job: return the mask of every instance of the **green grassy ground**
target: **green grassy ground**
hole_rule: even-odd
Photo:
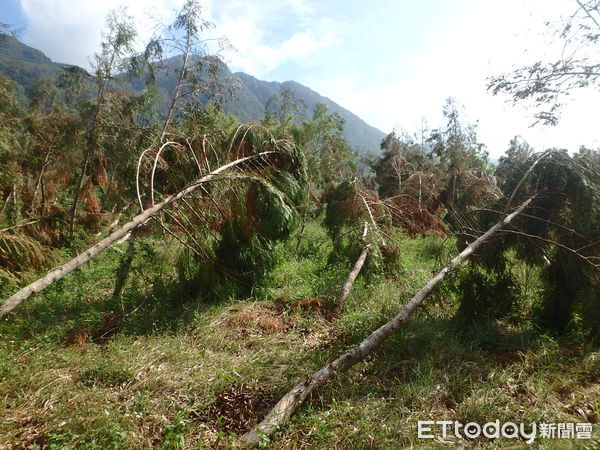
[[[342,284],[352,262],[327,263],[332,245],[319,225],[310,224],[296,252],[296,238],[278,248],[279,263],[264,288],[256,289],[248,299],[225,298],[218,302],[198,298],[190,286],[179,282],[181,271],[173,264],[178,248],[141,242],[122,301],[111,300],[114,276],[126,244],[117,246],[27,303],[0,326],[0,448],[176,448],[229,447],[292,386],[355,343],[396,313],[452,250],[451,245],[432,238],[413,239],[399,238],[402,262],[400,273],[393,277],[381,275],[360,276],[340,318],[332,318],[326,310]],[[464,328],[452,320],[457,308],[456,299],[443,288],[418,312],[410,323],[373,355],[321,388],[266,445],[275,448],[385,448],[461,446],[474,447],[528,447],[519,440],[418,440],[417,420],[544,422],[596,422],[600,404],[600,352],[577,335],[559,339],[539,333],[525,320],[514,319]],[[594,440],[539,440],[533,445],[545,448],[599,448],[600,428],[594,424]],[[536,286],[527,268],[514,268],[525,296],[534,299]],[[302,308],[297,302],[312,297],[324,300],[322,307]]]

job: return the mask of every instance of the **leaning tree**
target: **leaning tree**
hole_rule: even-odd
[[[479,252],[474,260],[476,264],[493,282],[502,283],[510,279],[510,269],[517,259],[539,269],[544,287],[542,303],[536,308],[537,317],[543,325],[561,332],[578,323],[590,332],[597,333],[600,328],[600,316],[598,312],[600,305],[600,203],[600,173],[597,162],[600,152],[590,150],[571,156],[564,150],[549,150],[541,154],[531,154],[530,149],[522,147],[513,149],[513,158],[506,157],[501,159],[496,172],[500,181],[500,187],[506,195],[486,207],[471,213],[469,224],[464,227],[463,234],[474,238],[506,211],[508,202],[536,195],[527,212],[522,214]],[[493,306],[485,302],[473,303],[478,299],[463,295],[461,309],[471,318],[476,318],[486,307]],[[520,183],[521,176],[535,159],[539,162],[524,183]],[[498,301],[507,291],[506,287],[495,289]],[[519,186],[518,194],[512,196],[508,194]],[[502,306],[506,311],[514,306],[507,304]],[[509,301],[518,300],[513,296]]]
[[[0,307],[0,317],[6,315],[24,301],[75,270],[103,251],[129,235],[133,236],[142,226],[155,227],[178,242],[201,262],[200,267],[208,271],[199,274],[201,280],[210,280],[213,276],[229,278],[243,287],[251,287],[272,265],[272,250],[276,242],[287,237],[295,227],[297,216],[295,207],[302,199],[307,185],[303,156],[290,141],[278,141],[263,127],[256,125],[241,125],[234,133],[227,147],[214,147],[207,136],[166,142],[155,151],[150,149],[141,154],[138,167],[138,192],[142,212],[105,238],[77,256],[9,297]],[[126,263],[118,277],[117,286],[122,283],[128,269]],[[131,258],[129,250],[124,258]]]

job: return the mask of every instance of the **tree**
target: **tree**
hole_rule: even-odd
[[[395,131],[386,136],[380,145],[384,153],[381,159],[375,161],[372,165],[375,175],[375,180],[378,185],[380,196],[384,198],[389,197],[403,193],[407,187],[406,183],[411,176],[416,173],[433,173],[435,170],[435,164],[432,157],[430,148],[421,143],[417,143],[415,139],[407,133],[399,133]]]
[[[489,80],[488,89],[495,95],[502,93],[510,95],[514,102],[529,101],[534,103],[539,110],[533,115],[537,119],[535,123],[541,122],[545,124],[556,125],[559,119],[561,105],[560,97],[580,88],[600,86],[600,61],[598,57],[600,49],[600,0],[574,0],[574,11],[559,25],[556,33],[563,46],[559,57],[551,62],[538,61],[518,69],[514,73],[495,76]]]
[[[459,209],[481,203],[480,195],[485,195],[485,190],[478,187],[479,181],[486,180],[489,174],[487,169],[488,155],[484,144],[478,142],[475,126],[470,124],[464,125],[461,121],[458,107],[455,101],[449,97],[444,105],[443,114],[447,121],[445,129],[433,130],[429,140],[432,147],[432,153],[437,159],[437,168],[445,178],[444,188],[440,194],[439,202],[449,209]]]
[[[175,78],[159,140],[163,144],[169,134],[173,119],[178,115],[185,115],[185,106],[204,95],[212,100],[217,106],[221,105],[223,91],[231,95],[235,87],[232,79],[224,80],[223,73],[224,64],[220,56],[221,51],[230,46],[226,38],[207,35],[215,29],[215,25],[203,17],[202,6],[198,0],[186,0],[173,23],[163,29],[161,34],[153,38],[147,46],[142,59],[143,65],[150,70],[149,81],[154,81],[158,74]]]
[[[283,133],[287,132],[290,126],[302,116],[306,110],[306,104],[303,100],[296,97],[291,87],[287,86],[282,86],[279,93],[271,96],[265,105],[265,120],[268,124],[271,121],[277,121]]]
[[[80,97],[87,81],[91,78],[87,71],[77,66],[72,66],[64,69],[59,76],[57,82],[58,88],[63,90],[65,94],[65,102],[68,107],[70,107],[78,103],[77,100],[81,100]]]
[[[595,165],[600,158],[599,153],[589,150],[571,156],[564,150],[553,149],[540,154],[533,154],[522,144],[511,149],[513,158],[505,157],[500,161],[496,172],[504,195],[483,209],[472,212],[463,233],[472,239],[479,231],[495,221],[509,207],[511,202],[536,194],[529,210],[514,221],[513,226],[507,228],[492,242],[480,251],[474,261],[483,271],[485,277],[501,281],[505,279],[516,260],[538,268],[544,285],[543,300],[536,310],[536,317],[544,326],[556,332],[564,332],[578,325],[592,334],[600,332],[599,300],[600,284],[600,173]],[[463,298],[463,311],[468,311],[471,315],[484,305],[464,305],[473,299]],[[534,170],[530,169],[534,160],[539,161]],[[518,196],[509,195],[518,187]],[[525,183],[521,182],[525,174],[529,174]]]
[[[342,136],[344,121],[337,113],[330,113],[327,104],[319,103],[314,106],[312,117],[304,120],[294,131],[294,138],[306,156],[309,181],[312,188],[321,192],[326,186],[351,178],[356,169],[355,154]]]
[[[509,146],[504,155],[499,158],[498,164],[495,173],[499,181],[499,187],[504,192],[509,192],[510,186],[515,184],[514,178],[521,176],[523,171],[527,169],[527,164],[534,152],[533,148],[519,136],[516,136],[510,141]]]
[[[19,142],[22,135],[19,118],[22,113],[16,94],[16,83],[0,74],[0,192],[2,204],[0,208],[0,223],[12,226],[16,225],[18,212],[17,195],[17,187],[21,182],[20,163],[23,156],[19,153],[20,147]]]
[[[456,230],[460,229],[464,214],[468,208],[480,206],[499,195],[495,180],[488,165],[488,156],[484,146],[478,140],[474,125],[464,123],[461,119],[458,106],[452,98],[446,101],[443,112],[446,119],[446,126],[431,131],[428,138],[420,142],[406,134],[398,135],[394,133],[387,136],[382,143],[383,157],[372,166],[376,175],[375,180],[379,186],[379,193],[391,210],[395,224],[404,228],[411,234],[429,232],[440,235],[446,232],[445,227],[438,218],[443,218],[445,222]]]
[[[109,112],[108,106],[113,97],[109,89],[109,83],[113,81],[116,75],[126,68],[134,52],[133,43],[136,36],[136,32],[131,17],[123,10],[110,12],[107,18],[108,33],[104,34],[100,52],[94,55],[93,69],[95,69],[96,97],[95,102],[89,112],[86,134],[87,138],[78,181],[74,187],[69,223],[69,230],[72,237],[74,231],[78,204],[83,191],[86,176],[91,176],[90,167],[96,157],[100,161],[105,160],[105,143],[103,139],[109,133],[103,133],[103,128],[108,125],[105,115]]]

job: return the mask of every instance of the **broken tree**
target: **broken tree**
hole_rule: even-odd
[[[247,166],[250,162],[268,159],[270,155],[275,156],[281,153],[276,151],[266,151],[254,155],[243,157],[224,165],[213,171],[199,178],[194,182],[176,194],[169,196],[163,201],[152,206],[136,216],[122,227],[112,233],[107,237],[66,263],[53,270],[43,277],[23,288],[8,298],[0,307],[0,318],[6,315],[28,298],[44,289],[78,268],[125,236],[169,206],[179,201],[204,185],[230,170]]]
[[[483,244],[526,209],[531,202],[532,197],[524,202],[510,214],[504,217],[486,232],[469,245],[443,268],[419,291],[412,298],[395,317],[375,331],[358,345],[350,349],[333,361],[329,363],[297,385],[282,398],[267,415],[263,421],[241,438],[243,443],[252,444],[258,444],[263,436],[269,436],[290,417],[300,404],[316,389],[322,385],[336,373],[349,368],[363,359],[377,348],[407,321],[417,308],[443,279],[471,255]]]

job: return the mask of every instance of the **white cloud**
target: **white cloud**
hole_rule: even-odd
[[[358,83],[330,84],[333,97],[346,107],[359,113],[362,118],[388,132],[397,127],[409,130],[419,130],[423,117],[433,128],[442,124],[441,110],[445,98],[452,96],[466,106],[467,120],[477,121],[480,138],[489,145],[492,155],[498,157],[506,148],[509,140],[516,134],[522,135],[539,150],[548,146],[563,146],[574,150],[581,144],[599,145],[595,110],[600,99],[600,94],[590,91],[572,96],[572,100],[564,109],[563,117],[558,127],[528,127],[533,121],[532,112],[519,105],[506,104],[506,97],[493,97],[486,89],[486,78],[551,54],[557,48],[551,44],[544,22],[565,12],[565,2],[554,0],[527,2],[520,0],[506,0],[501,6],[491,10],[488,2],[472,2],[462,21],[440,30],[432,39],[432,46],[410,62],[411,71],[397,71],[403,75],[378,86],[358,87]]]
[[[328,18],[315,18],[316,10],[312,3],[306,0],[264,0],[260,2],[252,2],[237,0],[230,0],[217,3],[213,1],[210,8],[211,14],[216,22],[220,33],[227,37],[235,50],[226,55],[229,64],[235,70],[242,70],[260,78],[269,78],[272,71],[288,62],[306,63],[308,59],[320,50],[339,42],[336,31],[336,23]],[[293,31],[284,28],[286,23],[293,24]],[[277,26],[284,29],[273,32]]]
[[[357,1],[275,0],[204,0],[206,16],[217,25],[217,33],[226,36],[237,51],[224,54],[233,70],[242,70],[259,78],[272,79],[286,67],[286,77],[296,79],[345,106],[370,123],[387,132],[397,125],[410,130],[420,128],[423,117],[432,126],[441,125],[441,110],[445,97],[452,96],[465,105],[469,120],[479,120],[480,135],[497,157],[513,134],[521,134],[538,148],[553,145],[575,148],[580,144],[598,145],[594,111],[598,103],[600,94],[591,92],[573,96],[558,127],[528,129],[532,119],[531,111],[505,103],[505,98],[492,96],[486,90],[486,78],[540,58],[555,51],[544,22],[565,13],[573,4],[562,0],[508,0],[493,4],[476,0],[456,0],[452,11],[462,11],[459,19],[435,20],[416,24],[415,29],[424,30],[418,41],[411,40],[410,24],[402,22],[409,31],[395,25],[398,16],[405,12],[410,19],[415,12],[426,12],[434,3],[428,1],[392,6],[378,2],[364,9]],[[98,48],[107,13],[121,5],[123,0],[19,0],[28,20],[25,41],[44,52],[54,60],[88,66],[88,59]],[[168,24],[184,0],[129,0],[125,3],[140,29],[140,42],[148,38],[156,18]]]
[[[230,27],[226,24],[222,29],[236,51],[227,54],[229,63],[233,69],[242,70],[260,78],[268,78],[273,70],[288,62],[307,63],[309,58],[321,49],[333,44],[338,41],[333,33],[324,33],[315,28],[297,33],[280,43],[272,45],[267,44],[261,39],[262,31],[253,23],[238,21]],[[255,39],[248,39],[249,35]]]
[[[206,18],[216,23],[218,35],[226,36],[236,51],[225,53],[226,60],[236,69],[246,71],[258,77],[268,77],[271,71],[290,61],[302,62],[319,50],[336,42],[335,25],[331,20],[314,18],[315,4],[308,0],[265,0],[254,2],[243,0],[203,0]],[[175,12],[185,0],[84,0],[73,2],[65,0],[19,0],[28,22],[24,38],[26,43],[41,50],[55,61],[73,63],[88,68],[91,55],[99,49],[107,14],[125,4],[129,15],[134,17],[138,31],[140,47],[152,35],[153,27],[159,19],[165,25],[173,20]],[[274,24],[281,24],[285,21],[292,23],[296,29],[287,33],[283,30],[273,37],[271,29]]]
[[[89,68],[89,58],[100,48],[101,34],[105,28],[106,16],[110,11],[126,5],[128,14],[134,17],[138,30],[140,44],[152,36],[152,28],[158,18],[168,24],[174,16],[173,12],[182,4],[184,0],[129,0],[125,2],[121,0],[85,0],[77,1],[55,0],[19,0],[27,21],[27,27],[24,37],[26,43],[41,50],[54,61],[71,63]]]

